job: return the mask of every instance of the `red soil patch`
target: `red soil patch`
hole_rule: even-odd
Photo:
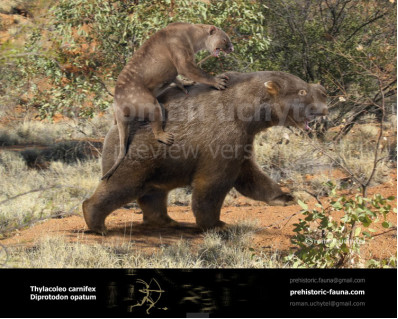
[[[155,251],[162,245],[169,245],[181,239],[188,239],[194,244],[200,244],[204,234],[196,228],[194,218],[190,208],[185,206],[181,207],[171,206],[168,214],[182,225],[178,228],[155,228],[142,225],[142,215],[139,208],[131,209],[120,209],[112,213],[107,219],[106,223],[109,233],[106,237],[86,232],[86,224],[81,216],[73,216],[61,219],[53,219],[38,223],[30,228],[14,232],[12,237],[1,240],[0,243],[8,247],[17,246],[32,246],[43,236],[64,236],[68,242],[97,243],[111,245],[116,245],[126,242],[133,242],[136,247],[148,253]],[[222,209],[222,220],[231,225],[241,220],[257,220],[261,230],[255,234],[252,247],[259,251],[280,251],[285,252],[294,246],[289,242],[292,235],[293,224],[299,220],[299,215],[291,217],[295,213],[300,212],[300,206],[296,205],[287,207],[269,206],[261,202],[253,201],[244,197],[237,197],[235,206],[229,206]],[[386,258],[397,254],[397,232],[396,230],[377,236],[363,250],[363,255],[366,259],[373,258]],[[395,169],[391,177],[391,181],[369,189],[369,196],[380,192],[384,197],[396,196],[397,188],[397,174]],[[385,230],[380,223],[373,227],[377,234],[382,234]],[[397,219],[395,214],[391,214],[388,219],[396,225]],[[316,201],[310,201],[308,206],[313,207]],[[396,207],[396,202],[392,205]]]

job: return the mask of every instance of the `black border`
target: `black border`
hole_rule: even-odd
[[[0,269],[1,282],[0,289],[1,312],[3,317],[156,317],[222,317],[245,318],[276,317],[275,318],[303,317],[316,318],[314,317],[397,318],[397,269],[391,269],[248,269],[25,269]],[[30,286],[56,286],[65,287],[86,286],[95,287],[96,301],[44,301],[30,300],[32,290]],[[150,303],[146,302],[141,306],[131,307],[142,302],[143,286],[140,282],[149,282],[154,278],[163,291],[158,302],[147,313]],[[290,296],[292,290],[309,291],[313,290],[364,290],[366,295],[354,296],[326,296],[302,295]],[[317,302],[317,306],[291,306],[289,302]],[[366,302],[361,306],[337,306],[336,302]],[[311,283],[312,278],[327,278],[336,282],[328,283]],[[361,279],[361,283],[350,282],[350,278]],[[135,287],[134,293],[129,295],[129,288]],[[339,279],[349,280],[344,283]],[[158,294],[152,298],[159,298]],[[326,303],[332,301],[336,303]]]

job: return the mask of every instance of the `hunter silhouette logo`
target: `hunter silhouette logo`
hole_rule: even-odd
[[[152,278],[149,283],[145,282],[144,280],[140,279],[137,280],[136,283],[144,286],[140,289],[138,289],[138,293],[142,294],[142,298],[141,301],[137,302],[138,303],[130,307],[130,313],[132,310],[132,308],[137,307],[143,307],[147,306],[146,313],[149,314],[151,309],[158,303],[161,298],[162,295],[165,291],[161,289],[160,285],[159,284],[156,280],[157,279]],[[159,309],[166,310],[169,308],[165,307],[163,308],[157,308]]]

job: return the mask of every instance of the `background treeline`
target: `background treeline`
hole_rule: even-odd
[[[22,24],[14,30],[13,39],[23,38],[23,41],[4,41],[1,47],[0,70],[1,105],[5,107],[20,104],[29,109],[35,108],[42,117],[50,117],[58,112],[64,115],[86,117],[108,108],[112,102],[112,90],[117,77],[127,60],[142,43],[156,31],[175,21],[212,24],[219,26],[229,34],[235,46],[234,54],[206,60],[200,67],[213,74],[233,70],[238,71],[279,70],[292,73],[310,82],[321,82],[329,92],[332,115],[329,119],[329,126],[345,125],[337,139],[347,133],[352,125],[371,113],[373,120],[381,119],[380,102],[384,98],[386,112],[394,112],[396,95],[396,4],[394,0],[253,0],[199,1],[177,0],[142,1],[136,0],[90,0],[30,1],[9,1],[29,19],[30,23]],[[208,54],[202,53],[197,56],[198,62]]]

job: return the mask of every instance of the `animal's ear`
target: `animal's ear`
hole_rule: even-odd
[[[280,88],[278,84],[276,82],[272,81],[268,81],[264,83],[264,85],[267,91],[270,95],[275,96],[279,93]]]
[[[218,28],[213,25],[211,25],[209,30],[209,34],[212,35],[216,32],[217,29]]]

